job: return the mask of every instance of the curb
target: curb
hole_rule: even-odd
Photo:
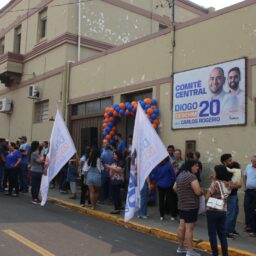
[[[178,241],[177,234],[167,231],[143,225],[138,223],[132,222],[126,222],[121,218],[110,214],[80,206],[76,204],[72,203],[52,197],[48,197],[48,201],[58,205],[64,206],[82,213],[84,213],[101,219],[118,224],[123,226],[143,233],[147,233],[160,238],[169,240],[174,241]],[[201,240],[193,239],[194,247],[210,253],[211,251],[210,243]],[[235,248],[229,247],[228,252],[229,250],[229,256],[255,256],[256,254]],[[220,246],[218,246],[218,247],[220,251]]]

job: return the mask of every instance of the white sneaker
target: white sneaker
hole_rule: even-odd
[[[201,256],[201,254],[196,252],[190,253],[191,252],[187,252],[186,255],[187,256]]]
[[[176,252],[180,254],[185,253],[183,254],[187,253],[187,249],[184,247],[178,247],[176,251]]]

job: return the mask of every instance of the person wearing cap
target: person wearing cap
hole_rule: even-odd
[[[28,191],[28,167],[30,150],[30,146],[27,142],[27,138],[26,136],[22,136],[18,139],[20,140],[20,144],[19,151],[21,152],[21,156],[22,156],[19,168],[19,188],[23,193],[27,193]]]

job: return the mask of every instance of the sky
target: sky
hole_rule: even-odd
[[[226,7],[239,2],[241,2],[244,0],[191,0],[191,2],[193,2],[207,8],[210,7],[215,7],[216,10]],[[10,0],[0,0],[0,9],[7,4]]]

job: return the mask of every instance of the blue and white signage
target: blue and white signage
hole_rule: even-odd
[[[173,105],[172,128],[175,129],[179,129],[233,125],[240,125],[245,124],[246,120],[245,111],[245,95],[246,90],[245,83],[245,59],[241,59],[223,63],[174,74],[173,93]]]

